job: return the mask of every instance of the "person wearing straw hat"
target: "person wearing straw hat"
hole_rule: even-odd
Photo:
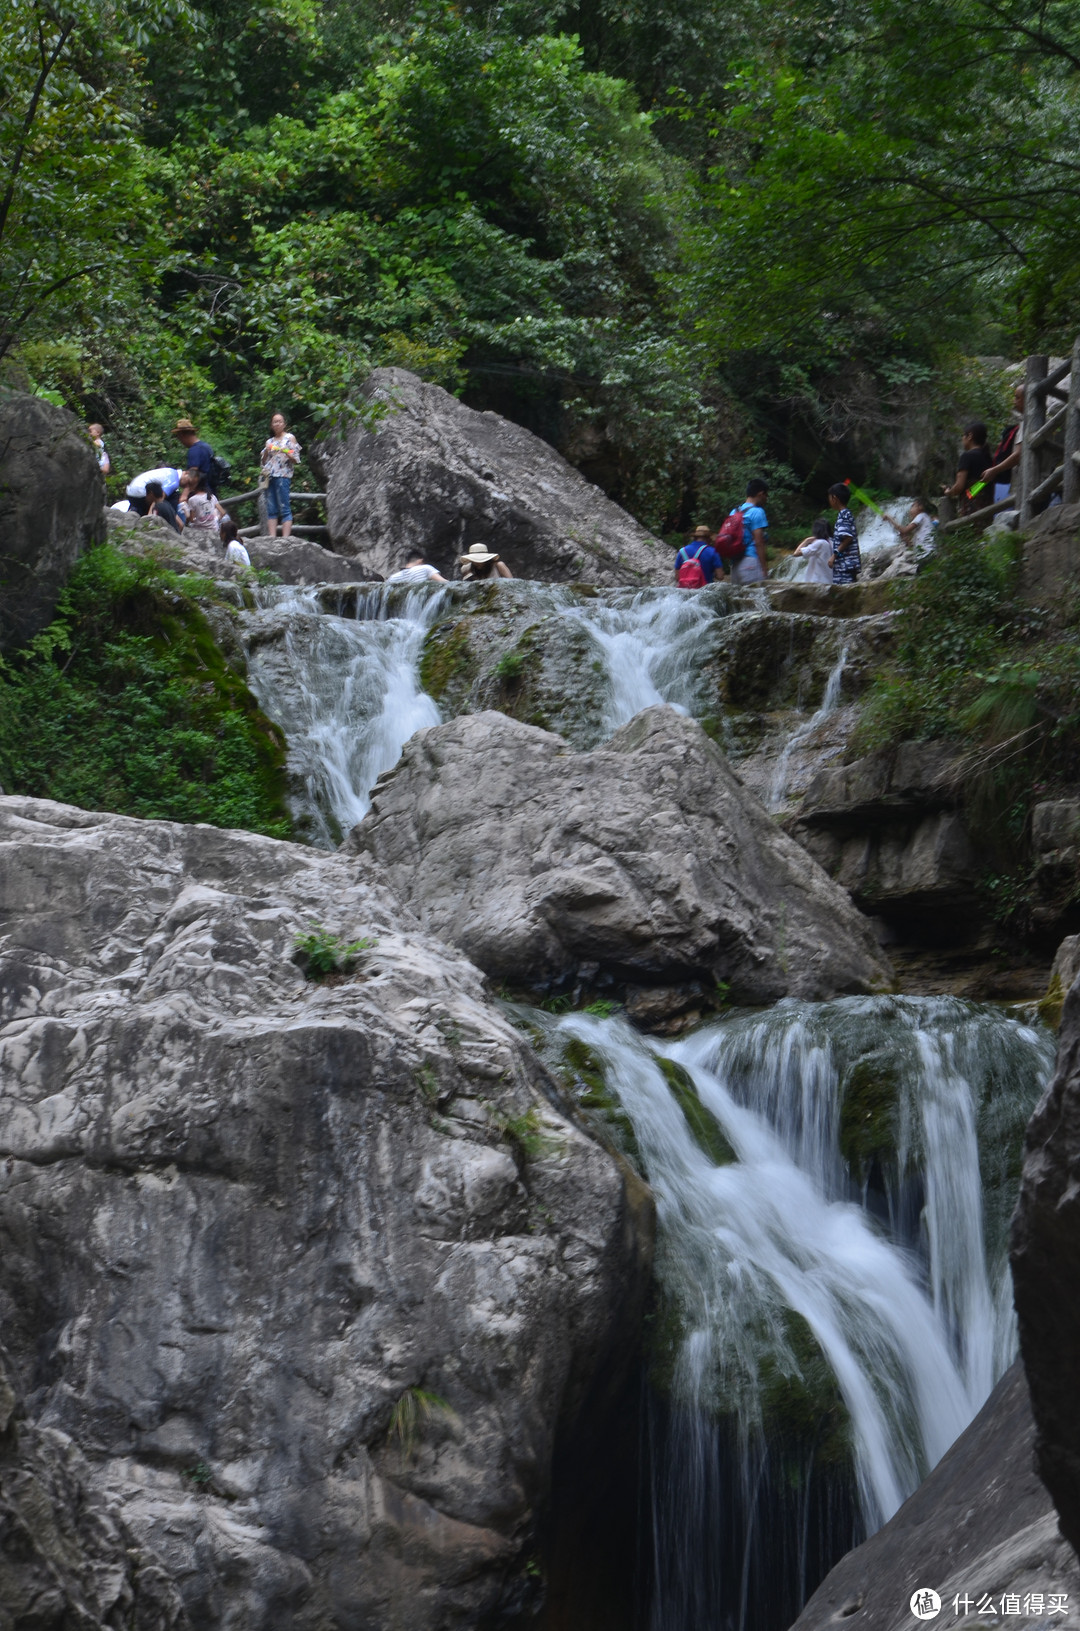
[[[483,544],[478,543],[471,546],[467,553],[459,558],[461,578],[466,581],[478,581],[497,576],[504,578],[512,578],[512,574],[496,553],[488,551]]]

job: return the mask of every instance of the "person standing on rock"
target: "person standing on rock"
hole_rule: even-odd
[[[991,457],[992,463],[983,471],[983,479],[988,485],[993,484],[993,502],[1002,502],[1008,497],[1014,477],[1013,473],[1022,456],[1023,420],[1025,401],[1025,385],[1021,383],[1015,387],[1013,396],[1014,422],[1005,428],[1001,439]]]
[[[962,450],[959,456],[957,473],[953,483],[942,488],[944,496],[958,500],[961,516],[972,516],[993,502],[993,483],[985,478],[993,466],[993,459],[987,448],[987,427],[982,421],[972,421],[963,429]]]
[[[275,538],[280,520],[283,538],[291,536],[293,521],[290,496],[292,475],[300,459],[301,449],[294,435],[288,431],[284,415],[277,411],[271,418],[271,435],[262,448],[260,459],[262,476],[266,481],[266,501],[269,535]]]
[[[212,491],[211,475],[214,458],[213,450],[208,443],[200,438],[192,422],[188,419],[182,417],[175,425],[173,435],[180,440],[186,451],[185,465],[188,470],[197,469],[206,480],[208,493]]]
[[[767,531],[769,523],[764,506],[768,496],[767,483],[761,478],[752,478],[747,485],[745,501],[739,507],[743,514],[743,556],[732,565],[731,582],[744,586],[766,582],[767,575]]]
[[[459,565],[461,576],[464,581],[480,581],[497,576],[509,579],[513,575],[497,554],[486,550],[483,544],[478,543],[471,546],[468,552],[459,558]]]
[[[724,574],[724,562],[710,541],[711,533],[707,526],[701,525],[695,528],[690,542],[679,549],[675,559],[675,572],[676,582],[680,587],[694,589],[710,585],[718,575],[722,578]]]
[[[856,582],[861,572],[861,555],[856,522],[850,507],[850,494],[847,482],[839,482],[832,485],[828,493],[829,506],[837,512],[833,530],[833,553],[832,580],[834,584],[844,585]]]
[[[406,558],[405,566],[387,578],[385,582],[395,584],[399,583],[418,584],[429,581],[443,584],[447,581],[434,567],[427,563],[422,552],[412,551]]]

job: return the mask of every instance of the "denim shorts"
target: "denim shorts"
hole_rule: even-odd
[[[267,516],[284,522],[292,519],[290,498],[291,476],[274,476],[269,479],[269,484],[266,490],[266,504]]]

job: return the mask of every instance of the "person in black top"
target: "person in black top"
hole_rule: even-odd
[[[984,484],[978,493],[973,494],[971,490],[982,482],[985,473],[992,463],[992,456],[987,448],[987,427],[980,421],[972,421],[964,428],[956,478],[951,485],[943,485],[943,495],[959,500],[960,514],[969,515],[993,502],[991,484]]]

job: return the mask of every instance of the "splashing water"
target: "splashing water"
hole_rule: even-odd
[[[817,1579],[846,1548],[887,1519],[968,1424],[1015,1349],[1004,1255],[1023,1126],[1053,1063],[1051,1038],[994,1010],[947,998],[854,998],[826,1004],[783,1002],[766,1014],[733,1017],[675,1045],[649,1045],[619,1021],[562,1020],[557,1031],[586,1045],[602,1063],[606,1082],[628,1117],[659,1208],[658,1277],[677,1316],[664,1425],[654,1431],[655,1631],[689,1631],[703,1624],[746,1624],[750,1595],[774,1592],[775,1624],[788,1623]],[[817,1506],[843,1492],[827,1462],[845,1444],[855,1505],[829,1527]],[[704,1146],[687,1107],[687,1092],[712,1120],[721,1148]],[[821,1427],[834,1413],[830,1395],[840,1402],[848,1434]],[[784,1416],[788,1396],[810,1400],[805,1418]],[[785,1585],[776,1581],[778,1550],[792,1572]]]
[[[417,730],[441,722],[438,706],[419,686],[419,658],[426,634],[439,613],[446,591],[425,587],[405,591],[379,586],[358,594],[354,617],[326,613],[318,589],[273,589],[260,592],[261,609],[243,618],[249,649],[248,682],[266,715],[284,730],[294,787],[290,800],[295,818],[315,843],[332,848],[367,811],[376,778],[395,764],[407,739]]]
[[[784,807],[791,761],[793,756],[837,707],[840,699],[842,679],[850,648],[845,644],[841,649],[836,662],[828,676],[820,706],[810,719],[796,729],[788,738],[777,762],[770,790],[768,807],[773,812]]]
[[[564,607],[566,613],[581,623],[601,655],[608,685],[608,698],[604,713],[604,729],[610,735],[644,709],[658,703],[667,703],[683,713],[692,712],[705,639],[719,612],[712,598],[677,590],[636,592],[629,601]]]

